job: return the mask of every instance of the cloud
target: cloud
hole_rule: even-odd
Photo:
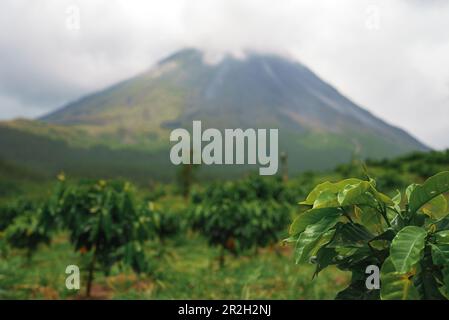
[[[441,0],[428,1],[352,0],[339,1],[331,0],[304,1],[288,0],[166,0],[158,3],[142,0],[43,0],[39,1],[13,0],[1,0],[0,8],[0,118],[7,119],[19,116],[35,117],[54,109],[69,101],[145,70],[158,60],[178,49],[191,46],[206,50],[211,57],[226,52],[238,54],[248,49],[285,55],[301,61],[354,101],[389,122],[404,128],[429,145],[440,148],[449,147],[449,126],[447,122],[449,115],[449,39],[447,32],[449,28],[449,4]]]

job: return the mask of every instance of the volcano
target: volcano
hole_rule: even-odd
[[[325,169],[347,161],[356,155],[361,158],[387,158],[414,151],[425,151],[430,149],[405,131],[387,123],[359,106],[320,78],[304,65],[296,61],[275,55],[256,53],[249,53],[243,58],[226,55],[211,64],[203,52],[193,49],[186,49],[169,56],[141,74],[100,91],[81,98],[37,120],[31,121],[15,121],[2,124],[2,130],[14,130],[48,139],[62,141],[67,148],[107,148],[111,153],[118,152],[124,157],[123,152],[128,150],[148,155],[149,167],[154,158],[168,171],[173,170],[168,154],[170,146],[169,135],[173,128],[190,128],[193,120],[200,120],[204,127],[222,129],[230,128],[279,129],[279,151],[287,153],[291,172],[315,169]],[[0,136],[1,158],[8,158],[8,149],[4,147],[6,142]],[[130,157],[130,165],[134,160]]]

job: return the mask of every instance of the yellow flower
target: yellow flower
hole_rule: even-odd
[[[64,182],[66,178],[64,172],[61,172],[61,173],[57,175],[57,179],[62,182],[63,180]]]
[[[107,183],[106,182],[105,180],[100,180],[98,183],[99,186],[101,187],[105,187]]]

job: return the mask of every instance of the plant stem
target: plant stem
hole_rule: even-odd
[[[352,223],[354,223],[352,219],[345,209],[342,207],[341,208],[343,212],[343,215]]]
[[[222,248],[221,246],[219,260],[219,264],[220,268],[223,268],[224,267],[225,259],[225,254],[223,246]]]
[[[379,204],[379,211],[384,219],[386,223],[389,228],[391,227],[391,224],[389,220],[388,219],[387,214],[386,207]]]
[[[90,266],[89,267],[89,273],[87,283],[86,296],[90,298],[91,288],[94,276],[94,270],[96,261],[97,251],[97,247],[96,245],[94,251]]]
[[[100,241],[100,232],[103,218],[103,214],[101,214],[98,224],[97,235],[94,247],[93,257],[92,258],[91,263],[89,267],[89,272],[87,284],[86,295],[88,297],[90,297],[91,289],[94,276],[94,272],[97,255],[98,245],[99,247]]]

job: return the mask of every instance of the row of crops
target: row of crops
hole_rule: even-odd
[[[449,191],[449,172],[445,171],[435,175],[420,184],[413,183],[401,190],[383,192],[382,186],[366,174],[365,178],[354,178],[316,184],[306,197],[294,182],[250,176],[242,180],[212,183],[205,187],[192,189],[186,197],[165,197],[162,191],[144,197],[134,185],[124,181],[71,181],[61,175],[50,194],[41,201],[17,200],[0,207],[0,253],[2,261],[8,261],[10,255],[19,253],[30,262],[43,246],[51,247],[62,233],[74,252],[81,256],[81,269],[86,279],[86,295],[90,296],[95,277],[102,273],[107,276],[113,268],[132,270],[136,274],[158,278],[155,265],[168,253],[167,242],[174,241],[181,244],[192,234],[202,236],[211,248],[218,248],[217,267],[225,269],[228,259],[256,255],[259,249],[283,242],[292,243],[297,263],[314,265],[316,277],[325,269],[332,268],[350,273],[352,278],[346,288],[336,295],[340,299],[447,299],[449,295],[449,221],[447,195]],[[366,271],[371,266],[378,267],[381,286],[376,289],[368,288]],[[4,272],[0,262],[0,297],[2,293],[2,281],[12,278]],[[168,206],[159,205],[160,197],[168,199]],[[306,199],[298,205],[300,198]]]
[[[89,297],[96,270],[108,274],[113,266],[130,267],[137,274],[151,274],[154,270],[155,256],[147,253],[148,242],[157,244],[157,255],[163,254],[165,240],[172,238],[181,238],[190,232],[198,233],[207,239],[209,245],[220,247],[219,265],[224,266],[226,254],[238,255],[247,254],[253,250],[276,243],[284,236],[292,217],[291,213],[296,197],[287,191],[282,182],[276,179],[265,179],[255,176],[236,182],[217,183],[204,190],[193,191],[190,200],[180,209],[161,209],[153,202],[142,199],[134,186],[128,182],[118,181],[68,181],[61,175],[50,195],[43,202],[17,201],[0,207],[0,227],[2,247],[2,259],[8,259],[9,249],[20,249],[27,258],[31,259],[40,246],[51,246],[52,240],[61,233],[67,234],[73,250],[84,255],[82,270],[85,270],[87,280],[86,295]]]

